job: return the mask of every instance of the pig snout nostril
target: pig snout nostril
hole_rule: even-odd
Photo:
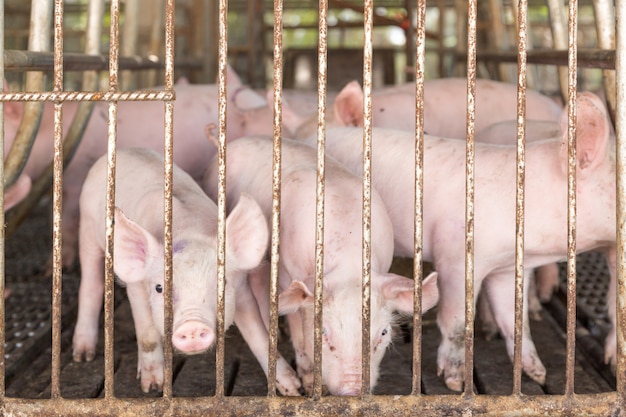
[[[182,324],[174,331],[172,343],[176,349],[183,353],[191,354],[204,352],[212,346],[215,338],[215,332],[208,325],[195,321],[190,321]]]

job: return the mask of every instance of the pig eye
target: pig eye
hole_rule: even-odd
[[[388,333],[388,328],[387,328],[383,329],[383,330],[381,334],[381,337],[383,337],[387,335]]]
[[[163,292],[163,288],[161,284],[156,284],[155,288],[156,292],[160,294],[161,293]]]
[[[327,335],[327,331],[325,327],[322,329],[322,336],[326,336]]]

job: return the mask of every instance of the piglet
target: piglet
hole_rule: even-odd
[[[136,147],[117,151],[114,247],[114,272],[127,289],[138,341],[138,374],[143,392],[163,387],[162,337],[164,333],[164,304],[163,293],[164,271],[163,222],[163,157],[153,151]],[[198,354],[214,345],[216,320],[216,260],[217,207],[190,176],[174,165],[172,228],[173,244],[173,326],[172,343],[175,349],[184,354]],[[82,276],[79,292],[79,310],[73,342],[74,361],[93,360],[98,332],[98,317],[103,302],[106,187],[107,159],[105,155],[97,161],[89,172],[80,199],[80,256]],[[262,321],[246,280],[246,273],[259,265],[266,250],[268,238],[267,224],[259,207],[249,196],[242,195],[226,220],[226,252],[225,329],[234,321]],[[292,385],[285,387],[285,393],[297,393],[297,378],[293,370]],[[267,349],[264,355],[259,355],[263,368],[267,371]],[[241,328],[245,338],[247,326]],[[253,351],[259,350],[257,346],[251,345]]]
[[[359,395],[362,383],[361,358],[361,285],[362,181],[328,157],[326,163],[325,219],[324,223],[323,348],[322,380],[332,395]],[[315,225],[316,151],[310,147],[287,139],[282,139],[282,162],[279,285],[279,312],[287,315],[299,373],[306,391],[311,392],[313,379],[313,282],[315,270]],[[374,387],[378,377],[380,362],[391,339],[394,311],[413,314],[413,280],[387,272],[393,257],[393,229],[380,196],[372,189],[371,290],[371,368],[369,384]],[[226,178],[227,207],[232,210],[242,192],[252,195],[258,202],[266,218],[271,218],[272,196],[272,140],[268,137],[248,137],[228,143]],[[436,276],[432,275],[423,282],[423,312],[432,307],[438,300]],[[217,164],[213,159],[203,181],[204,190],[215,198],[217,185]],[[267,305],[267,301],[260,300],[260,305]]]
[[[218,123],[218,86],[214,84],[177,84],[174,89],[176,96],[174,103],[174,162],[198,181],[202,178],[208,160],[218,151],[204,136],[204,124],[209,122]],[[108,102],[97,102],[95,106],[80,143],[70,163],[65,167],[63,187],[63,210],[62,217],[63,239],[62,258],[63,268],[69,268],[74,264],[78,245],[79,196],[87,173],[94,162],[107,151],[108,113]],[[139,102],[135,101],[120,101],[118,105],[117,134],[118,148],[145,147],[162,153],[164,137],[164,103],[156,101]],[[267,114],[265,118],[258,118],[256,114],[238,109],[259,106],[265,99],[243,85],[235,72],[229,69],[228,76],[227,139],[232,140],[248,134],[272,134],[272,114]],[[53,158],[54,103],[46,102],[44,108],[41,123],[32,149],[23,171],[33,182],[39,178]],[[24,112],[24,104],[19,102],[8,102],[4,104],[5,127],[5,157],[12,144]],[[63,131],[67,132],[78,107],[78,102],[66,102],[63,107]]]
[[[465,142],[425,135],[424,142],[423,256],[425,261],[433,262],[439,275],[441,297],[438,314],[438,323],[443,336],[438,355],[438,369],[450,389],[461,390],[463,385],[464,361],[465,191]],[[475,143],[475,179],[474,262],[475,296],[483,285],[506,343],[508,353],[512,358],[514,323],[513,304],[515,260],[515,207],[516,147]],[[610,139],[610,124],[606,110],[595,94],[579,93],[577,103],[577,252],[600,250],[607,252],[611,275],[609,310],[613,326],[606,342],[606,361],[615,363],[615,260],[616,228],[615,144]],[[533,268],[563,260],[567,257],[567,129],[562,127],[560,136],[528,144],[526,152],[524,280],[526,286]],[[379,191],[391,217],[394,228],[396,255],[411,256],[413,250],[415,137],[413,133],[373,128],[372,184]],[[327,153],[359,175],[362,170],[362,129],[344,128],[327,131]],[[544,384],[546,372],[532,341],[527,320],[527,303],[524,303],[523,318],[522,366],[525,372],[538,383]],[[563,112],[562,126],[566,126],[567,112]]]

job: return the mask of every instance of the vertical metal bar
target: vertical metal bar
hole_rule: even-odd
[[[33,144],[43,114],[44,102],[26,102],[22,119],[9,153],[5,161],[6,184],[13,184],[23,169]],[[50,51],[50,46],[53,5],[52,0],[40,0],[32,3],[30,21],[30,28],[28,46],[29,51]],[[28,71],[26,75],[25,87],[27,91],[43,91],[45,82],[45,74],[40,71]]]
[[[617,307],[615,324],[617,340],[616,387],[623,400],[626,396],[626,329],[620,325],[626,317],[626,186],[626,142],[625,138],[626,124],[626,50],[626,0],[615,0],[616,22],[616,92],[617,96],[616,105],[616,131],[617,141],[616,148],[617,180],[617,260],[616,299]]]
[[[556,49],[566,49],[568,44],[566,34],[564,18],[565,11],[562,0],[547,0],[547,4],[549,11],[550,22],[553,41],[553,47]],[[567,69],[562,67],[557,68],[559,76],[561,95],[565,102],[568,99],[567,94],[568,89],[567,78]]]
[[[576,117],[577,113],[576,102],[577,72],[577,17],[578,1],[569,1],[568,22],[569,42],[568,51],[568,248],[567,271],[567,324],[566,355],[566,374],[565,395],[572,395],[574,391],[575,340],[576,322]]]
[[[445,69],[445,62],[447,54],[445,52],[446,47],[444,42],[445,36],[445,21],[447,8],[446,4],[446,0],[437,0],[437,8],[439,9],[438,30],[438,62],[439,78],[442,78],[447,75]]]
[[[137,52],[137,43],[139,28],[139,17],[140,9],[139,0],[125,0],[124,16],[121,51],[122,56],[135,56]],[[136,77],[134,72],[126,70],[121,72],[121,90],[135,88]]]
[[[113,324],[114,312],[114,281],[113,260],[114,222],[113,218],[115,203],[115,174],[117,129],[117,101],[111,101],[108,108],[108,144],[107,157],[108,161],[107,176],[106,234],[105,253],[105,287],[104,310],[105,379],[105,398],[114,398],[114,328]],[[118,88],[119,27],[120,0],[111,0],[110,9],[110,16],[109,85],[109,92],[116,92]]]
[[[371,394],[370,379],[370,355],[371,277],[371,174],[372,130],[372,60],[373,46],[372,42],[373,20],[373,0],[364,1],[364,56],[363,81],[364,103],[363,154],[363,207],[362,216],[363,220],[362,237],[362,273],[363,277],[362,288],[362,378],[361,395],[365,396]]]
[[[5,327],[5,265],[5,251],[6,227],[0,227],[0,296],[0,328],[0,401],[4,402],[5,392],[5,342],[6,338]],[[4,52],[5,48],[4,39],[5,32],[4,17],[4,2],[0,2],[0,81],[4,85],[5,79],[4,62]],[[5,179],[4,163],[0,163],[0,202],[3,209],[0,214],[0,224],[5,225],[4,205]],[[0,102],[0,149],[5,149],[4,120],[4,102]]]
[[[318,22],[319,26],[318,47],[318,105],[317,158],[316,201],[316,247],[314,293],[314,379],[313,398],[317,399],[322,396],[322,343],[323,321],[323,286],[324,242],[325,170],[325,144],[326,138],[325,133],[326,105],[327,69],[327,25],[328,5],[325,0],[319,0]]]
[[[465,247],[466,251],[465,262],[465,344],[465,369],[464,373],[465,379],[465,395],[473,395],[473,383],[474,319],[474,193],[474,148],[476,77],[476,41],[477,0],[470,0],[468,6],[467,83],[466,158],[466,236]]]
[[[414,280],[413,335],[412,380],[412,396],[421,393],[421,358],[422,348],[421,344],[422,324],[422,303],[423,253],[421,249],[423,244],[423,186],[424,126],[424,88],[425,66],[425,34],[426,0],[418,0],[416,14],[417,19],[415,45],[415,69],[416,121],[415,142],[415,192],[413,274]]]
[[[226,259],[225,240],[226,226],[225,221],[226,217],[225,196],[226,125],[227,97],[226,83],[227,55],[227,29],[228,1],[220,0],[219,5],[218,78],[218,152],[219,158],[218,209],[218,222],[217,299],[216,334],[217,338],[216,347],[216,389],[215,396],[219,398],[224,397],[224,356],[225,342],[224,338],[225,332],[225,277]]]
[[[513,376],[513,394],[521,394],[522,362],[522,345],[524,277],[524,250],[525,204],[525,151],[526,81],[527,35],[527,0],[520,0],[518,4],[519,8],[517,13],[518,31],[518,65],[517,108],[517,162],[516,185],[516,239],[515,262],[515,323],[514,338],[515,344],[513,357],[514,361]]]
[[[406,41],[405,44],[406,66],[408,68],[414,68],[415,66],[414,54],[416,46],[415,43],[415,34],[416,28],[413,23],[415,19],[415,8],[416,10],[415,0],[405,0],[406,20],[408,23],[404,29],[405,37]],[[407,81],[410,81],[414,80],[414,71],[407,72]]]
[[[173,179],[173,131],[174,103],[171,99],[164,102],[165,114],[164,127],[165,131],[164,144],[164,252],[165,256],[164,263],[164,336],[163,344],[164,356],[164,375],[163,398],[171,398],[173,394],[173,374],[172,367],[173,349],[172,345],[173,319],[173,278],[172,255],[172,201]],[[175,5],[174,0],[167,0],[165,14],[165,87],[168,92],[172,92],[174,84],[174,15]],[[158,8],[160,14],[163,8]]]
[[[54,151],[53,164],[54,168],[53,185],[53,214],[52,218],[53,230],[53,274],[52,279],[53,283],[52,292],[52,337],[51,398],[60,398],[61,348],[61,313],[62,291],[62,274],[61,257],[62,237],[61,226],[63,161],[62,102],[56,102],[54,106]],[[54,91],[59,92],[63,90],[63,0],[55,0],[54,13]]]
[[[151,26],[149,51],[148,52],[148,57],[158,58],[161,54],[161,50],[163,27],[163,15],[162,13],[164,5],[164,0],[154,0],[152,7],[152,11],[157,11]],[[147,72],[146,83],[149,86],[154,86],[157,81],[157,70],[151,70]]]
[[[614,0],[593,0],[595,19],[598,41],[598,46],[603,49],[615,50],[615,27],[613,23],[615,22],[615,11]],[[603,70],[603,79],[604,89],[611,117],[615,120],[616,100],[616,74],[615,70]]]
[[[282,164],[281,152],[282,134],[282,83],[283,77],[282,54],[283,4],[282,0],[274,0],[274,25],[273,40],[274,44],[273,55],[274,114],[273,125],[274,132],[273,141],[272,186],[271,256],[270,277],[270,315],[269,346],[268,395],[272,397],[276,395],[275,391],[276,383],[276,365],[278,334],[278,272],[280,241],[281,174]]]

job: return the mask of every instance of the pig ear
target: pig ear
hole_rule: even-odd
[[[226,76],[226,80],[227,84],[231,87],[234,86],[238,86],[242,85],[242,82],[240,78],[234,69],[229,65],[227,65]],[[218,81],[218,79],[216,79],[216,84]]]
[[[334,106],[334,112],[335,120],[342,125],[347,126],[363,126],[363,113],[364,109],[363,102],[363,90],[357,81],[352,81],[345,86],[340,92],[335,99]]]
[[[30,177],[22,173],[15,182],[5,190],[4,201],[4,210],[7,211],[18,203],[27,196],[30,191],[31,187],[31,181]]]
[[[249,270],[258,266],[266,253],[269,235],[267,223],[259,205],[249,195],[242,193],[238,202],[226,220],[226,237],[227,253],[232,254],[236,260],[235,268],[239,270]]]
[[[313,302],[313,295],[306,285],[303,281],[292,281],[289,287],[279,295],[278,304],[278,311],[280,315],[290,314],[295,313],[299,308],[312,306]]]
[[[393,310],[406,314],[413,314],[413,304],[414,280],[398,275],[389,273],[377,277],[378,281],[382,279],[381,290],[386,301],[390,303]],[[424,313],[433,307],[438,302],[439,294],[437,284],[437,272],[432,272],[427,278],[422,281],[422,313]]]
[[[145,278],[145,271],[147,267],[162,251],[159,242],[148,232],[136,223],[129,219],[117,206],[115,209],[115,220],[114,243],[115,247],[114,260],[114,271],[119,278],[126,283],[130,283],[137,282]]]
[[[594,170],[597,166],[601,165],[607,155],[608,149],[609,138],[611,130],[606,109],[598,97],[591,93],[584,92],[578,93],[577,102],[576,133],[577,173],[583,177],[583,178]],[[563,172],[567,173],[567,143],[568,139],[567,126],[568,110],[563,112],[561,120],[561,129],[562,135],[560,152]]]
[[[284,136],[287,137],[294,137],[299,128],[309,119],[301,115],[291,107],[285,98],[283,96],[282,105],[282,125],[287,131]],[[271,89],[266,92],[266,100],[267,104],[270,108],[270,111],[273,111],[274,93],[272,89]]]

